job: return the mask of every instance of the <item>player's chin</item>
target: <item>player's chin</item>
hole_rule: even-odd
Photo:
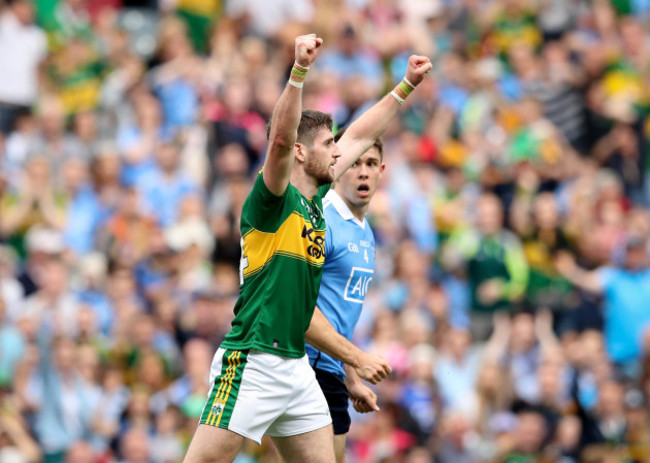
[[[319,176],[318,178],[318,182],[319,186],[330,184],[334,182],[334,174],[333,172],[329,172],[327,173]]]

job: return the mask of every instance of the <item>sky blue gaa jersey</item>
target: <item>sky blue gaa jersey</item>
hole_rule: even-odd
[[[373,233],[367,221],[360,222],[352,213],[343,200],[334,190],[330,190],[323,201],[324,213],[326,223],[325,248],[325,261],[317,305],[336,330],[350,340],[360,316],[363,302],[373,277],[375,256],[375,242]],[[305,348],[312,366],[337,374],[344,375],[342,363],[308,345]]]

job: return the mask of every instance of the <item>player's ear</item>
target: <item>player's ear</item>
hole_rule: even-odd
[[[304,145],[300,143],[295,143],[294,146],[294,151],[296,160],[300,162],[304,162],[305,158],[306,150]]]

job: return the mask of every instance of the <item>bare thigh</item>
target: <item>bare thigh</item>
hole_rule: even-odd
[[[228,430],[199,423],[191,442],[183,463],[230,463],[235,459],[243,444],[245,438],[240,435]]]
[[[273,437],[272,439],[283,459],[288,463],[335,463],[333,436],[332,426],[329,425],[319,429],[305,433],[286,437]]]
[[[334,443],[334,450],[336,459],[336,463],[345,463],[345,451],[346,439],[347,435],[345,434],[333,435]]]

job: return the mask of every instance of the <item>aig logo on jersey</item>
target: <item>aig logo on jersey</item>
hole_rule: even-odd
[[[345,288],[344,300],[345,300],[362,304],[373,277],[373,270],[357,267],[353,267],[349,278]]]

